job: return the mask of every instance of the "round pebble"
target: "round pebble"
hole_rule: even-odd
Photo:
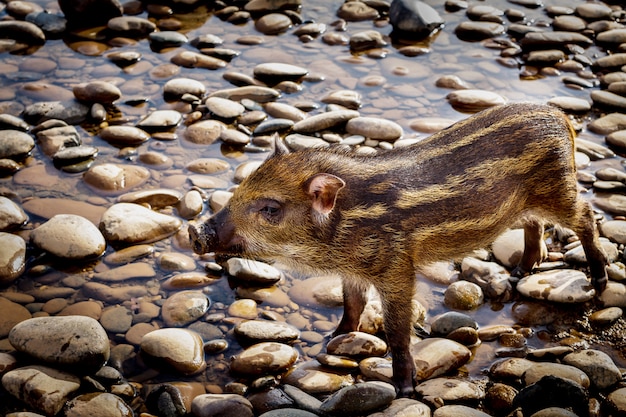
[[[262,342],[249,347],[239,354],[233,357],[230,366],[232,372],[247,375],[261,375],[282,372],[291,366],[298,359],[298,352],[293,348],[284,344],[273,342]]]
[[[147,363],[156,368],[171,371],[185,375],[190,375],[198,373],[202,371],[206,368],[206,363],[204,359],[203,342],[199,335],[192,331],[185,329],[165,328],[152,331],[144,335],[141,341],[141,353]]]
[[[60,214],[53,217],[45,223],[34,230],[31,235],[31,242],[38,247],[60,258],[77,260],[92,259],[101,256],[106,248],[106,243],[103,235],[93,223],[83,217],[69,214]]]

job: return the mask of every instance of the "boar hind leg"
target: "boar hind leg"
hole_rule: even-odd
[[[335,332],[335,335],[343,334],[353,331],[358,330],[361,315],[367,302],[367,286],[363,285],[357,281],[353,279],[344,278],[342,281],[343,285],[343,289],[344,311],[343,316]]]
[[[576,233],[580,240],[584,250],[589,266],[592,283],[598,294],[602,292],[606,287],[608,279],[606,272],[606,267],[608,264],[608,258],[600,243],[593,213],[589,203],[579,198],[576,202],[575,208],[576,212],[574,216],[570,217],[570,228]]]
[[[543,223],[539,219],[533,218],[529,218],[525,220],[524,227],[524,251],[518,266],[513,270],[512,275],[521,277],[527,273],[530,273],[534,267],[540,263],[545,257],[542,244],[544,229]]]

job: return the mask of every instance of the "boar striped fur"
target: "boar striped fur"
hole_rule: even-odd
[[[385,330],[393,359],[394,381],[403,397],[413,391],[414,366],[409,352],[411,305],[416,270],[433,262],[458,258],[478,248],[486,247],[500,234],[519,220],[523,221],[525,233],[525,250],[516,274],[528,273],[542,260],[541,245],[544,221],[560,224],[575,231],[581,239],[588,260],[593,283],[600,292],[606,284],[606,257],[599,243],[591,207],[578,195],[574,157],[574,132],[569,121],[560,111],[548,106],[523,103],[495,107],[461,121],[412,146],[381,152],[375,155],[362,155],[342,149],[310,150],[287,152],[281,147],[254,173],[240,184],[227,206],[198,229],[191,227],[190,234],[196,251],[200,253],[211,251],[220,256],[243,256],[282,264],[290,268],[312,274],[339,273],[344,281],[344,315],[336,332],[356,331],[366,300],[366,289],[372,284],[382,296]]]

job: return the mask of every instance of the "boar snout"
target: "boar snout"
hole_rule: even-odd
[[[201,254],[209,252],[215,247],[218,241],[217,233],[215,228],[208,224],[209,222],[196,226],[190,224],[188,231],[190,240],[194,253]]]

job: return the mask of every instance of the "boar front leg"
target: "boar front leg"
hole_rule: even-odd
[[[412,322],[412,306],[413,284],[396,281],[394,286],[384,282],[377,288],[381,296],[384,316],[384,329],[387,341],[391,352],[392,358],[393,380],[398,392],[398,397],[409,397],[413,394],[414,388],[413,383],[415,371],[414,361],[410,352],[410,341],[413,330]]]
[[[360,322],[361,315],[367,302],[367,287],[355,279],[351,278],[342,278],[343,289],[344,311],[343,316],[334,334],[336,335],[348,333],[349,332],[358,330]]]

